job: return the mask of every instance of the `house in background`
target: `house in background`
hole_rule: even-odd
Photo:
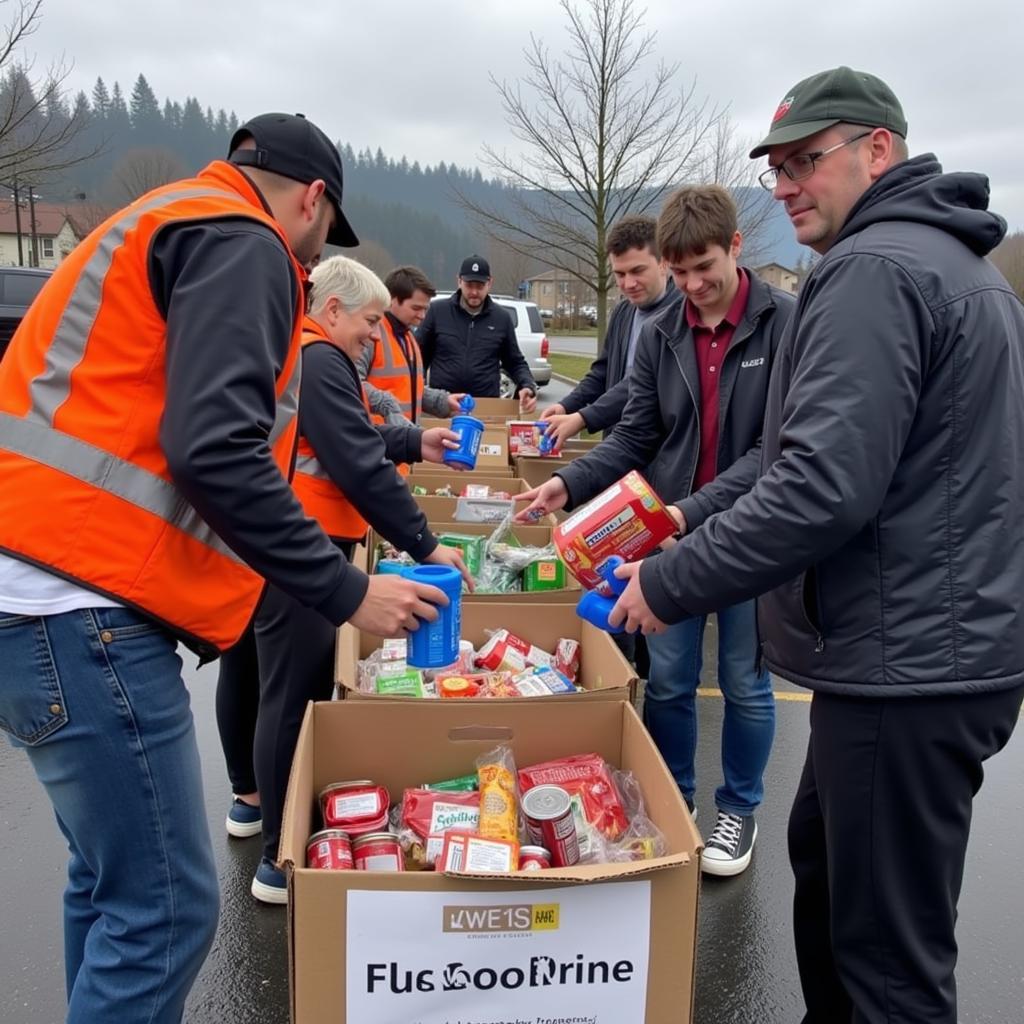
[[[54,268],[68,255],[81,239],[82,233],[66,207],[57,204],[38,202],[34,205],[35,236],[38,249],[38,262],[32,258],[32,220],[30,210],[27,203],[20,204],[20,224],[21,256],[19,260],[18,224],[13,201],[0,201],[0,265]]]
[[[566,312],[577,311],[584,307],[596,305],[596,292],[563,270],[550,270],[527,279],[528,289],[527,300],[536,304],[540,309],[555,312]]]
[[[754,268],[754,273],[767,283],[784,291],[796,295],[799,285],[799,277],[797,272],[776,263],[771,263]]]

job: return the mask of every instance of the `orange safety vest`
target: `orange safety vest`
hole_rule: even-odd
[[[0,550],[145,612],[208,653],[229,648],[246,629],[265,583],[207,524],[174,485],[158,436],[166,402],[166,323],[154,300],[147,267],[155,235],[170,224],[230,218],[261,222],[271,229],[289,252],[287,238],[246,177],[228,162],[214,161],[197,176],[150,191],[100,225],[58,266],[23,320],[0,367]],[[275,381],[276,414],[267,439],[281,473],[289,476],[296,435],[302,313],[300,295],[288,355]],[[305,281],[305,270],[291,257],[298,281]]]
[[[391,321],[385,315],[379,323],[379,339],[375,347],[374,358],[366,378],[368,383],[381,390],[389,393],[398,401],[402,414],[415,424],[419,421],[424,383],[422,361],[419,347],[411,330],[405,329],[404,338],[409,354],[407,358],[400,338],[396,335]],[[397,464],[398,472],[404,476],[409,474],[408,464]],[[374,422],[383,422],[383,418],[378,416]]]
[[[332,480],[317,458],[316,453],[307,438],[300,434],[293,483],[294,490],[308,516],[317,520],[326,533],[333,538],[358,541],[366,535],[368,525],[349,500]],[[301,347],[320,342],[332,343],[320,324],[307,315],[302,323]],[[369,419],[370,411],[365,389],[361,388],[363,404]],[[339,436],[339,444],[345,442]]]

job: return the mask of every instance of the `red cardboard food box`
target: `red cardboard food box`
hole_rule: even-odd
[[[540,440],[545,431],[547,424],[543,422],[525,421],[509,421],[507,425],[509,434],[508,448],[510,457],[560,457],[560,450],[541,450]]]
[[[628,562],[643,558],[677,530],[675,521],[645,479],[637,471],[631,471],[619,481],[588,502],[552,531],[552,540],[568,570],[587,589],[604,589],[605,584],[596,570],[609,556],[618,555]]]

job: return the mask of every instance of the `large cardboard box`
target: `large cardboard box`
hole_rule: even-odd
[[[518,493],[526,487],[523,482],[517,478],[511,477],[505,472],[488,475],[478,471],[468,472],[460,472],[439,464],[428,464],[431,468],[429,473],[430,479],[418,479],[406,478],[409,487],[420,486],[432,491],[448,486],[455,494],[460,494],[468,484],[487,486],[493,490],[502,490],[511,493]]]
[[[560,638],[576,639],[581,644],[581,664],[577,682],[586,692],[527,698],[461,698],[460,702],[484,705],[531,703],[586,703],[592,701],[632,700],[637,683],[636,673],[609,635],[575,615],[575,604],[545,602],[546,593],[527,594],[533,600],[518,603],[507,601],[508,595],[497,595],[507,600],[493,603],[462,599],[462,638],[470,641],[479,649],[493,630],[504,628],[545,651],[552,651]],[[382,645],[382,639],[345,624],[339,628],[336,648],[335,675],[339,696],[372,702],[433,704],[436,700],[359,692],[357,663]]]
[[[625,703],[476,705],[455,701],[392,705],[348,701],[310,704],[295,753],[285,807],[280,856],[289,884],[288,929],[291,1024],[452,1024],[456,1021],[598,1021],[604,1024],[685,1024],[692,1021],[701,842],[676,786],[634,710]],[[454,877],[432,872],[317,871],[303,868],[306,840],[319,824],[314,812],[319,791],[334,781],[367,778],[388,787],[393,800],[407,787],[471,772],[474,760],[500,742],[511,744],[519,767],[570,754],[594,752],[638,778],[649,816],[667,838],[668,855],[647,862],[582,866],[485,878]]]

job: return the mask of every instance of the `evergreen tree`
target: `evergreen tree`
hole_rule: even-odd
[[[144,146],[158,143],[161,134],[162,118],[157,98],[145,77],[140,73],[132,89],[129,111],[131,126],[135,134],[134,142]]]
[[[110,104],[110,96],[104,81],[102,77],[98,77],[92,91],[92,106],[93,112],[96,118],[103,120],[107,117]]]
[[[126,102],[119,84],[116,80],[113,87],[107,112],[107,118],[108,129],[122,141],[127,142],[127,134],[131,128],[131,122]]]

